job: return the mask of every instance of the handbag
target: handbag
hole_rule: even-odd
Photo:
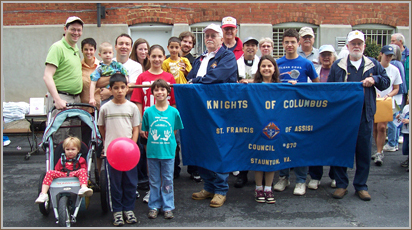
[[[392,98],[393,97],[389,97],[385,100],[382,98],[377,98],[376,101],[376,112],[374,116],[374,123],[385,122],[393,121],[392,99]]]

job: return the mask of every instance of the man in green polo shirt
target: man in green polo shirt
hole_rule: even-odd
[[[80,98],[79,94],[81,93],[83,87],[82,78],[82,68],[79,50],[76,44],[81,37],[84,23],[79,17],[71,16],[66,21],[64,28],[64,36],[61,40],[56,42],[50,47],[45,64],[46,65],[43,78],[48,90],[48,104],[49,108],[54,104],[58,110],[66,108],[66,103],[80,103]],[[59,136],[56,140],[64,139],[70,130],[67,130],[63,133],[54,135]],[[78,132],[70,131],[72,135],[74,135],[80,138],[80,134]]]
[[[62,109],[66,108],[66,103],[80,102],[79,95],[82,90],[82,79],[81,62],[79,50],[76,44],[82,35],[83,21],[77,17],[73,16],[68,18],[64,27],[64,36],[61,40],[54,43],[50,48],[45,62],[46,66],[43,79],[57,109]]]

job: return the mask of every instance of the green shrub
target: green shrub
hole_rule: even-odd
[[[380,51],[382,47],[381,45],[377,44],[377,42],[376,41],[371,39],[372,38],[367,38],[365,43],[366,45],[365,52],[364,50],[364,55],[370,57],[377,59],[379,55]]]

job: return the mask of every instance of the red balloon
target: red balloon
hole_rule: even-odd
[[[140,151],[136,143],[129,138],[121,137],[117,138],[110,143],[106,151],[107,159],[110,165],[117,170],[122,171],[128,171],[134,168],[138,164],[140,157]]]

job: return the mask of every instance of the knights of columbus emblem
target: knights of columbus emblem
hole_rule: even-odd
[[[279,134],[280,130],[276,125],[275,123],[271,122],[265,127],[264,126],[263,133],[267,138],[272,139],[278,134]]]

